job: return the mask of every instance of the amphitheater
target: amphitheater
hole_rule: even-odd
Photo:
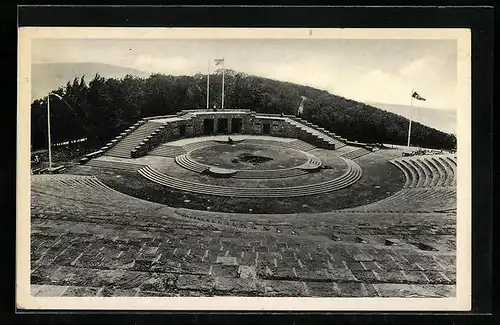
[[[88,155],[59,175],[31,175],[31,289],[34,296],[237,296],[376,297],[449,297],[455,295],[455,259],[457,158],[451,154],[403,156],[402,149],[382,149],[372,145],[348,140],[295,116],[264,114],[248,110],[227,110],[185,110],[175,115],[144,118],[126,130],[98,151]]]

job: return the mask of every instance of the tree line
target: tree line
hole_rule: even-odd
[[[106,78],[96,75],[87,83],[84,76],[77,78],[52,92],[61,96],[63,101],[51,96],[51,137],[53,143],[87,138],[87,145],[97,148],[103,145],[143,117],[172,114],[184,109],[206,108],[206,75],[199,74],[192,76],[174,76],[158,74],[153,74],[147,78],[141,78],[128,75],[122,79]],[[235,72],[230,70],[225,70],[225,87],[224,108],[243,108],[265,113],[295,114],[303,96],[307,98],[303,104],[303,118],[350,140],[373,143],[383,143],[406,144],[408,128],[408,120],[401,116],[358,102],[338,96],[310,87]],[[412,127],[412,144],[424,147],[444,149],[452,149],[456,147],[456,136],[413,122]],[[47,97],[33,101],[31,105],[32,150],[47,148]],[[210,79],[210,107],[221,107],[221,80],[219,72],[215,72]]]

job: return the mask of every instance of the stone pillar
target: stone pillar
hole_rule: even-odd
[[[214,134],[217,134],[218,132],[218,120],[215,116],[213,119],[214,123]]]
[[[229,134],[232,133],[232,119],[233,118],[229,117],[227,119],[228,122],[227,123],[228,132]]]

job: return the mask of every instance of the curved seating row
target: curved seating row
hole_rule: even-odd
[[[288,148],[300,151],[304,151],[304,152],[312,150],[316,148],[316,147],[302,140],[284,141],[266,139],[249,138],[245,139],[244,138],[244,143],[253,144],[272,145],[281,147],[286,148]]]
[[[347,171],[338,178],[319,183],[292,187],[276,188],[250,188],[228,187],[208,184],[204,184],[188,181],[163,174],[147,166],[138,170],[141,175],[152,181],[175,189],[202,194],[235,197],[293,197],[319,194],[338,190],[350,186],[361,178],[362,174],[361,168],[354,162],[350,160],[345,160],[348,166]]]
[[[232,176],[233,178],[250,179],[269,179],[282,178],[293,177],[307,174],[308,171],[297,168],[287,168],[289,169],[265,170],[238,170],[238,172]]]
[[[189,152],[200,148],[207,147],[211,146],[218,145],[218,143],[214,141],[210,140],[206,140],[204,141],[200,141],[189,143],[181,147],[187,152]]]
[[[210,166],[204,165],[197,162],[189,158],[188,154],[182,154],[182,155],[175,157],[175,161],[179,166],[197,173],[202,173],[206,171],[206,170],[210,168]]]
[[[342,155],[342,157],[353,160],[354,159],[358,158],[372,152],[364,148],[358,148]]]
[[[301,140],[293,140],[295,141],[287,142],[283,143],[283,146],[288,148],[306,152],[311,150],[316,149],[316,147],[308,143]]]
[[[305,153],[307,157],[307,161],[303,164],[299,166],[285,169],[267,170],[238,170],[230,177],[246,179],[268,179],[292,177],[307,174],[309,171],[318,170],[322,163],[317,157],[309,153]],[[175,162],[180,166],[191,171],[198,173],[205,173],[211,166],[200,163],[192,159],[191,159],[188,152],[175,157]]]
[[[426,155],[401,158],[390,161],[396,166],[402,170],[406,179],[403,189],[391,196],[379,201],[366,205],[343,210],[343,211],[366,212],[423,212],[442,211],[456,209],[456,157],[448,155]]]
[[[437,187],[432,189],[428,188],[418,188],[404,189],[387,198],[367,205],[346,209],[341,211],[362,212],[428,212],[449,210],[456,209],[456,189],[451,187]]]
[[[404,188],[415,188],[453,186],[456,186],[456,158],[451,156],[441,155],[429,155],[425,156],[418,156],[399,158],[390,162],[402,170],[405,176],[406,180]]]
[[[105,160],[97,159],[93,159],[88,162],[87,165],[88,166],[103,168],[107,168],[124,170],[131,171],[136,171],[141,168],[145,166],[141,164],[139,164],[122,162],[118,161]]]
[[[186,153],[185,149],[181,146],[176,146],[164,144],[162,144],[154,149],[148,154],[152,155],[159,156],[170,158],[174,158],[178,156]]]
[[[96,211],[100,211],[103,207],[108,206],[115,210],[120,208],[122,211],[138,213],[146,211],[153,211],[163,206],[159,204],[139,199],[117,191],[107,186],[95,177],[91,176],[71,175],[59,174],[57,175],[33,175],[31,179],[31,185],[32,195],[36,195],[37,199],[34,203],[41,201],[40,195],[48,195],[52,197],[58,197],[74,201],[78,208],[82,201],[88,204],[95,204]],[[77,208],[75,212],[80,211]]]

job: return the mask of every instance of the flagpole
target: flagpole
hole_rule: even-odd
[[[209,109],[209,84],[210,68],[210,59],[207,63],[207,109]]]
[[[412,88],[411,93],[411,103],[410,108],[411,106],[410,112],[409,125],[408,134],[407,147],[411,146],[410,145],[411,130],[411,126],[412,122],[411,118],[413,102],[413,94],[414,90]]]
[[[224,58],[222,58],[222,103],[221,108],[224,109],[224,87],[225,71],[225,65]]]
[[[51,144],[51,138],[50,119],[50,92],[47,97],[47,118],[48,136],[48,147],[49,165],[49,173],[52,169],[52,163]]]

